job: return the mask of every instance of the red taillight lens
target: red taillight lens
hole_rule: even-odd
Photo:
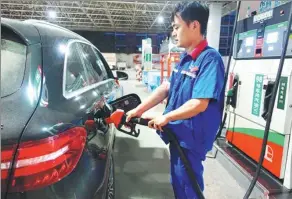
[[[37,141],[32,141],[21,143],[18,150],[18,153],[14,167],[13,179],[9,188],[9,192],[21,192],[41,188],[59,181],[66,176],[71,173],[78,163],[86,142],[86,130],[80,126],[66,131],[58,135]],[[2,160],[1,161],[1,175],[2,183],[7,177],[7,173],[11,163],[13,149],[1,151]],[[7,157],[10,155],[9,159],[2,157]]]
[[[11,163],[13,154],[14,151],[16,146],[2,146],[1,151],[1,180],[6,179],[8,176],[8,172],[10,168]]]

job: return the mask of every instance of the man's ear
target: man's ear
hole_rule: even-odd
[[[200,27],[200,23],[199,22],[195,20],[196,21],[191,22],[190,27],[193,29],[198,29],[196,28]]]

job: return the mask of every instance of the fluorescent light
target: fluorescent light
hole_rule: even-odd
[[[57,17],[57,16],[56,12],[51,10],[52,11],[48,11],[48,16],[53,19]]]
[[[161,16],[159,16],[158,19],[158,23],[163,23],[164,22],[164,18]]]

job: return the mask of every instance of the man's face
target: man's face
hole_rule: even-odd
[[[175,41],[177,46],[180,47],[184,48],[188,48],[197,37],[198,39],[198,31],[199,31],[197,26],[198,24],[198,22],[192,22],[189,24],[186,23],[180,16],[181,15],[177,15],[174,17],[174,21],[172,24],[173,29],[172,36]]]

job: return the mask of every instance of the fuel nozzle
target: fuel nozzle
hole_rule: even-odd
[[[232,104],[232,98],[233,100],[235,90],[237,87],[238,82],[235,82],[231,89],[227,91],[227,99],[226,104],[228,105]]]
[[[111,123],[115,125],[116,128],[119,128],[119,126],[124,124],[125,122],[125,114],[123,110],[119,109],[117,110],[110,115],[105,119],[106,123],[111,124]]]
[[[126,120],[126,115],[124,111],[125,110],[118,109],[114,111],[109,117],[105,118],[106,123],[109,124],[114,124],[117,129],[122,132],[129,135],[136,137],[138,137],[140,133],[140,130],[136,131],[135,126],[136,128],[136,124],[132,122],[131,121],[127,123]],[[121,128],[124,126],[129,129],[131,129],[128,131]]]
[[[84,124],[87,130],[92,131],[98,126],[99,128],[103,128],[104,124],[105,124],[104,119],[108,118],[114,111],[112,106],[107,103],[106,103],[101,107],[103,108],[98,108],[95,112],[94,114],[90,113],[90,117],[84,122]]]
[[[94,115],[95,118],[100,118],[104,119],[110,117],[111,115],[114,111],[113,107],[110,104],[106,103],[105,103],[103,107],[97,110]]]

